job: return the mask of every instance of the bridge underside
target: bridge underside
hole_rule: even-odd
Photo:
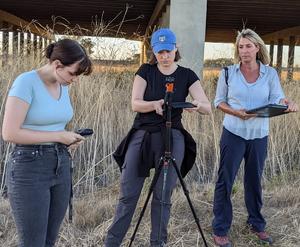
[[[262,36],[265,42],[270,45],[271,64],[273,64],[273,57],[274,45],[277,45],[277,60],[276,65],[281,72],[282,56],[282,45],[289,45],[289,67],[293,67],[294,50],[300,40],[300,0],[238,0],[125,0],[78,0],[74,1],[66,0],[54,0],[50,1],[34,0],[0,0],[0,30],[4,31],[3,41],[8,41],[8,31],[19,32],[31,32],[48,40],[54,34],[63,34],[82,35],[101,36],[124,37],[129,39],[145,41],[141,60],[146,60],[144,55],[149,48],[146,41],[155,26],[171,27],[176,33],[180,40],[184,40],[185,45],[182,53],[188,62],[188,66],[193,65],[196,72],[202,70],[204,42],[213,42],[230,43],[234,42],[237,31],[245,27],[253,29]],[[2,54],[8,52],[2,45]],[[19,40],[24,42],[24,37],[20,34]],[[33,44],[37,45],[37,39],[33,37]]]
[[[65,32],[66,25],[70,27],[70,33],[72,30],[80,34],[93,34],[115,36],[121,36],[132,39],[139,39],[146,31],[149,24],[154,25],[171,2],[167,0],[116,0],[112,1],[104,0],[71,1],[67,0],[54,0],[50,1],[36,0],[0,0],[0,9],[24,20],[29,23],[33,20],[37,21],[41,25],[53,29],[59,33]],[[284,1],[278,0],[255,0],[251,1],[247,0],[207,0],[206,36],[205,42],[233,42],[236,32],[245,26],[254,29],[261,35],[266,36],[270,40],[275,32],[277,39],[280,34],[276,32],[298,26],[300,22],[300,1],[296,0],[288,0]],[[283,43],[288,44],[289,40],[287,36],[283,36]],[[5,21],[5,16],[1,13],[0,20]],[[300,27],[296,30],[298,36],[300,33]]]

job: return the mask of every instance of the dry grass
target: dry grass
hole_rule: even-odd
[[[68,247],[81,246],[88,247],[103,246],[103,242],[108,228],[111,223],[118,194],[118,184],[116,183],[108,187],[100,189],[95,194],[87,194],[75,200],[75,209],[74,222],[71,224],[65,221],[62,227],[57,247]],[[282,247],[298,247],[300,244],[300,239],[299,235],[300,231],[300,198],[299,179],[294,180],[286,183],[271,180],[265,184],[265,206],[263,212],[266,217],[268,224],[267,230],[272,233],[275,242],[273,246]],[[186,200],[180,187],[175,190],[173,197],[173,201],[172,214],[169,225],[169,246],[176,247],[180,247],[184,246],[189,247],[204,246],[193,217]],[[230,236],[235,247],[251,247],[262,246],[246,226],[246,211],[244,206],[242,186],[238,181],[235,186],[235,192],[233,196],[234,218]],[[213,187],[211,184],[201,185],[194,183],[188,186],[190,191],[190,196],[193,202],[207,241],[209,246],[213,246],[211,235],[212,204],[213,198]],[[15,247],[17,238],[11,216],[9,206],[7,201],[1,200],[0,205],[0,246]],[[133,246],[144,247],[149,246],[150,220],[148,207],[135,239]],[[145,199],[146,191],[144,190],[130,229],[126,237],[122,246],[128,246],[130,239],[132,233]]]
[[[132,67],[126,67],[119,70],[107,69],[81,79],[79,83],[71,86],[71,94],[76,115],[68,129],[84,127],[94,128],[95,132],[75,154],[74,162],[76,166],[74,175],[75,193],[75,224],[64,223],[57,246],[89,246],[102,246],[104,237],[113,217],[113,211],[118,193],[118,186],[119,172],[111,157],[113,151],[132,124],[134,115],[130,108],[130,98],[133,75]],[[264,211],[270,224],[268,230],[273,233],[276,241],[275,246],[284,246],[293,247],[300,246],[299,207],[300,190],[298,186],[299,182],[300,146],[300,121],[299,114],[288,114],[271,120],[271,129],[269,149],[264,178],[265,188],[265,206]],[[219,151],[218,143],[220,137],[223,114],[215,110],[211,116],[203,116],[184,113],[184,124],[195,138],[198,145],[198,155],[194,169],[185,180],[191,190],[191,195],[207,238],[211,246],[211,232],[212,206],[212,185],[216,177],[218,167]],[[189,209],[181,191],[175,191],[173,203],[173,214],[169,224],[170,246],[203,246]],[[231,233],[235,246],[258,246],[257,242],[245,226],[246,214],[243,205],[243,191],[240,183],[242,176],[242,169],[239,174],[233,198],[234,204],[235,218]],[[27,64],[22,57],[7,64],[2,70],[0,77],[0,124],[3,117],[3,107],[8,89],[15,77],[21,72],[38,67],[40,62],[33,58],[26,58]],[[7,201],[1,200],[0,205],[0,246],[16,247],[16,235]],[[148,212],[136,238],[135,246],[148,246],[150,225]],[[284,82],[284,88],[288,97],[300,102],[300,91],[299,82]],[[216,75],[208,75],[206,71],[203,86],[210,100],[214,98],[216,83]],[[1,175],[3,173],[10,148],[0,137],[0,153]],[[141,200],[145,199],[146,190]],[[141,204],[137,211],[141,210]],[[128,237],[124,245],[128,242]]]

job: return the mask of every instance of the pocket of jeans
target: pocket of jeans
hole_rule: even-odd
[[[13,152],[11,156],[12,163],[17,163],[15,162],[21,163],[19,162],[23,163],[32,162],[36,160],[38,156],[38,152],[33,150],[17,150]]]

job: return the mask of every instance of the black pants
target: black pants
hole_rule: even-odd
[[[113,222],[109,229],[105,242],[105,247],[119,247],[130,225],[145,179],[144,177],[138,177],[138,170],[139,162],[140,148],[143,140],[144,130],[138,130],[133,136],[131,140],[126,154],[122,172],[120,190],[120,196]],[[166,187],[166,196],[164,204],[163,212],[161,212],[163,176],[163,169],[161,172],[153,192],[151,208],[151,233],[150,237],[151,247],[160,244],[158,240],[160,225],[161,223],[162,225],[161,241],[167,242],[167,227],[170,215],[171,205],[171,196],[177,180],[177,175],[173,165],[168,168]],[[173,147],[172,153],[176,161],[178,168],[180,169],[184,154],[184,138],[181,131],[172,129]],[[151,150],[148,151],[154,155],[158,165],[162,147],[161,132],[151,133]],[[163,222],[159,222],[162,214]]]

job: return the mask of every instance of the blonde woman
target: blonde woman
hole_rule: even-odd
[[[269,103],[289,105],[287,111],[294,112],[298,110],[298,106],[284,96],[276,70],[268,65],[270,59],[265,45],[262,39],[253,30],[247,29],[243,29],[238,35],[236,39],[235,50],[235,59],[238,63],[228,67],[228,81],[225,80],[225,70],[222,71],[218,81],[216,96],[214,103],[216,107],[225,113],[225,117],[223,123],[223,131],[220,143],[220,165],[215,189],[214,200],[213,238],[217,246],[224,247],[230,247],[231,244],[227,235],[232,222],[232,206],[230,197],[234,181],[242,160],[245,160],[244,188],[245,190],[245,201],[248,213],[248,218],[247,223],[261,241],[271,244],[273,239],[265,232],[266,221],[261,213],[261,209],[263,204],[262,199],[261,179],[267,152],[267,146],[269,130],[269,120],[266,118],[258,118],[253,114],[247,114],[245,109],[255,108]]]

